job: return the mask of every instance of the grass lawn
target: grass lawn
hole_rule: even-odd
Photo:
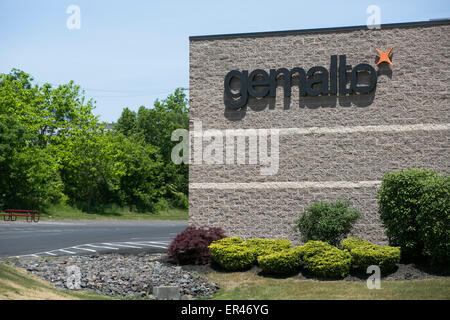
[[[303,280],[292,278],[283,278],[285,279],[263,277],[251,272],[234,272],[232,273],[212,273],[208,275],[209,279],[218,284],[221,288],[212,299],[219,300],[308,300],[312,299],[329,300],[343,299],[348,300],[362,299],[401,300],[420,300],[433,299],[450,300],[450,278],[438,279],[401,281],[381,281],[381,289],[368,290],[364,282]],[[78,291],[64,290],[57,288],[22,269],[0,263],[0,300],[32,300],[37,299],[60,300],[100,300],[123,299],[118,297],[114,298],[85,291]]]
[[[111,300],[112,298],[107,296],[99,295],[85,291],[72,291],[59,289],[33,275],[28,274],[25,270],[1,263],[0,264],[0,300],[81,300]]]
[[[105,220],[109,219],[114,220],[188,220],[188,211],[181,209],[175,209],[161,210],[155,213],[150,212],[146,213],[131,212],[123,208],[112,208],[106,209],[104,213],[87,213],[77,209],[68,206],[56,205],[49,208],[46,213],[41,213],[41,219],[44,220]]]
[[[343,299],[348,300],[360,299],[401,300],[450,299],[450,279],[411,280],[405,281],[381,281],[381,289],[368,289],[365,281],[358,282],[346,281],[327,281],[303,280],[292,278],[286,278],[282,279],[276,278],[263,277],[251,272],[234,272],[232,273],[214,273],[207,275],[211,280],[219,285],[220,289],[213,298],[217,300],[297,300],[301,299],[308,300],[312,299],[331,300]]]

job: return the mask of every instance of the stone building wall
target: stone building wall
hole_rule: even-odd
[[[293,222],[303,210],[314,201],[339,199],[348,200],[363,213],[351,234],[384,244],[386,239],[377,211],[377,193],[383,174],[389,171],[413,167],[427,167],[442,173],[450,173],[450,22],[442,21],[418,24],[382,25],[380,30],[372,30],[362,27],[301,31],[197,37],[190,37],[190,99],[191,133],[200,122],[203,130],[217,130],[225,136],[228,129],[276,129],[279,134],[279,155],[278,170],[272,175],[261,175],[261,163],[249,164],[248,144],[245,164],[207,163],[193,161],[190,166],[189,215],[191,224],[222,227],[229,235],[276,238],[285,237],[297,242],[299,236],[292,231]],[[225,107],[224,78],[230,70],[264,70],[301,67],[307,70],[315,65],[330,68],[330,55],[346,55],[347,64],[354,66],[361,63],[367,63],[374,67],[378,76],[376,89],[369,94],[310,96],[299,96],[298,86],[292,86],[292,97],[283,97],[283,82],[278,81],[275,98],[269,96],[259,99],[250,97],[246,106],[238,110]],[[392,67],[384,62],[377,68],[377,48],[385,52],[392,47]],[[209,141],[203,140],[203,151]]]

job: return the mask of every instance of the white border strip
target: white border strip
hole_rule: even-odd
[[[398,132],[421,131],[435,131],[450,130],[450,124],[414,124],[410,125],[379,125],[357,126],[348,126],[326,127],[297,128],[280,128],[280,135],[289,135],[296,134],[300,135],[311,134],[334,134],[336,133],[341,134],[367,132]]]
[[[189,189],[217,189],[221,190],[236,189],[295,189],[318,188],[347,188],[370,187],[375,187],[381,185],[381,181],[374,180],[372,181],[358,181],[354,182],[350,181],[333,181],[313,182],[309,181],[297,182],[261,182],[239,183],[189,183]]]
[[[321,134],[343,134],[356,133],[379,132],[400,132],[423,131],[441,131],[450,130],[450,125],[448,122],[443,124],[421,124],[399,125],[378,125],[356,126],[317,127],[301,128],[272,128],[272,130],[277,130],[277,133],[281,135],[298,135]],[[196,135],[201,135],[205,137],[216,135],[218,130],[224,134],[228,133],[234,135],[243,135],[248,136],[257,135],[258,130],[270,130],[265,128],[253,129],[249,129],[237,129],[205,130],[201,131],[191,130],[191,134]]]

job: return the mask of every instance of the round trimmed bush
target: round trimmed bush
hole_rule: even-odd
[[[288,275],[298,271],[300,267],[300,261],[298,252],[292,248],[265,255],[262,255],[257,258],[258,264],[260,266],[264,273],[269,274],[284,275]]]
[[[448,265],[450,248],[450,210],[450,175],[439,175],[436,171],[425,169],[405,169],[400,171],[390,172],[383,176],[381,187],[378,193],[380,217],[386,230],[390,245],[401,247],[402,258],[415,259],[423,257],[429,258],[434,265]]]
[[[365,272],[368,266],[373,265],[379,266],[382,273],[385,273],[393,270],[400,261],[400,254],[401,252],[399,247],[383,246],[374,244],[367,240],[358,238],[348,238],[342,241],[341,247],[344,249],[349,251],[352,257],[352,264],[357,266],[361,271]]]
[[[254,252],[255,256],[255,263],[259,262],[257,257],[277,252],[291,248],[291,242],[287,239],[260,239],[256,238],[254,239],[245,240],[244,245]]]
[[[309,241],[304,245],[293,249],[298,253],[300,258],[305,264],[305,269],[320,278],[342,278],[348,275],[350,270],[352,259],[350,253],[346,250],[341,250],[327,243],[320,241]]]
[[[214,241],[224,238],[226,233],[220,228],[197,228],[193,226],[189,226],[174,238],[168,248],[168,257],[178,264],[197,264],[195,265],[207,264],[211,262],[210,250],[207,247]]]
[[[344,239],[341,244],[341,248],[346,250],[350,251],[355,248],[358,247],[366,245],[371,245],[373,244],[369,241],[364,239],[356,238],[346,238],[348,239]]]
[[[353,248],[350,252],[352,259],[352,263],[359,267],[364,273],[370,265],[374,265],[379,266],[382,273],[386,273],[391,271],[395,269],[396,264],[400,262],[400,248],[398,247],[383,246],[373,244],[369,245],[364,245]]]
[[[255,260],[255,254],[253,250],[244,245],[243,240],[237,237],[233,237],[233,239],[227,238],[214,242],[210,244],[209,249],[211,253],[211,259],[223,268],[230,271],[234,271],[243,270],[247,269],[253,265]]]
[[[450,175],[436,176],[429,179],[422,187],[422,195],[420,201],[420,209],[417,218],[417,223],[420,227],[420,240],[423,245],[423,253],[430,261],[432,266],[437,270],[447,271],[450,264]]]
[[[305,211],[300,216],[295,223],[294,231],[299,231],[301,234],[301,240],[305,242],[313,240],[317,240],[326,242],[332,245],[338,245],[341,239],[350,232],[353,225],[360,216],[360,212],[349,208],[350,204],[348,201],[338,201],[332,202],[315,202]]]
[[[242,240],[242,238],[235,236],[231,237],[226,237],[216,241],[214,241],[215,244],[228,245],[241,244],[245,241]]]

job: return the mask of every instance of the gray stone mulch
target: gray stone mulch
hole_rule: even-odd
[[[114,254],[92,255],[66,256],[43,258],[26,258],[10,259],[6,262],[22,268],[62,289],[69,289],[74,282],[67,279],[74,271],[68,273],[68,266],[78,266],[81,276],[79,283],[81,289],[88,289],[96,293],[119,297],[138,298],[152,298],[153,286],[179,286],[183,299],[195,299],[199,297],[210,297],[214,294],[218,287],[196,272],[185,271],[180,267],[163,262],[162,254],[143,254],[129,255]]]

